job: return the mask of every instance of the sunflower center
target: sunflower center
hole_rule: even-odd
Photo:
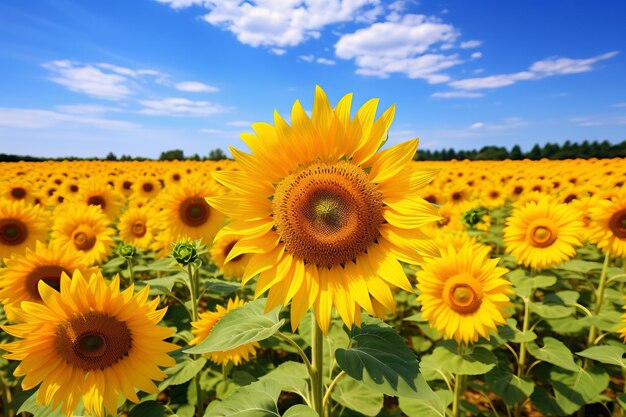
[[[20,187],[16,187],[11,190],[11,196],[16,199],[23,199],[26,195],[26,191],[24,188]]]
[[[494,190],[490,192],[489,196],[493,199],[497,199],[499,196],[500,195],[498,191]]]
[[[132,182],[128,181],[124,181],[122,185],[123,189],[128,190],[130,190],[132,186]]]
[[[79,250],[86,251],[92,248],[95,244],[97,240],[97,236],[91,227],[84,225],[80,225],[72,234],[72,240],[75,246]]]
[[[28,235],[28,230],[25,224],[21,221],[17,219],[7,218],[9,219],[0,219],[0,243],[10,246],[14,246],[18,245],[22,243],[27,239]]]
[[[144,192],[148,193],[152,192],[154,188],[153,184],[149,183],[144,183],[142,186]]]
[[[39,281],[42,281],[60,293],[60,277],[63,272],[71,276],[70,272],[57,265],[39,265],[27,275],[25,282],[26,290],[33,300],[41,300],[41,296],[38,289],[38,285]]]
[[[609,221],[609,227],[613,233],[617,238],[624,239],[626,238],[626,209],[622,209],[613,214]]]
[[[482,303],[483,294],[480,282],[470,275],[466,274],[450,277],[444,287],[444,300],[450,307],[454,311],[460,314],[465,315],[473,313],[479,309]]]
[[[179,216],[182,222],[187,225],[193,227],[198,227],[206,223],[209,219],[210,207],[204,198],[198,197],[188,198],[182,202],[179,208]]]
[[[132,225],[131,229],[133,234],[134,235],[139,238],[143,237],[146,234],[147,230],[146,226],[144,222],[140,220],[136,220]]]
[[[89,205],[94,205],[99,206],[103,209],[104,209],[106,205],[106,201],[105,200],[102,196],[96,195],[95,196],[91,196],[87,201],[88,206]]]
[[[462,193],[460,192],[455,192],[452,194],[452,198],[454,201],[458,201],[462,199]]]
[[[73,184],[69,186],[69,188],[72,193],[75,193],[79,191],[79,187],[77,185]]]
[[[287,250],[306,262],[329,268],[353,260],[367,251],[368,246],[376,241],[379,236],[379,228],[383,223],[381,194],[362,169],[349,163],[341,161],[336,163],[315,163],[283,179],[277,186],[273,202],[273,212],[277,231]]]
[[[99,369],[103,370],[113,365],[120,360],[127,356],[132,347],[132,334],[125,322],[118,320],[103,313],[94,311],[75,316],[68,321],[59,325],[55,335],[55,348],[57,352],[67,363],[86,371]]]
[[[536,247],[543,248],[550,246],[555,242],[557,238],[557,234],[547,226],[543,225],[538,225],[531,228],[529,235],[530,241],[532,245]]]
[[[513,194],[518,195],[522,193],[524,189],[520,186],[515,186],[513,190]]]

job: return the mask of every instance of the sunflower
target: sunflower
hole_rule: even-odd
[[[458,342],[468,343],[477,341],[479,336],[489,339],[489,332],[505,322],[505,308],[511,305],[509,297],[513,293],[510,282],[502,277],[509,270],[497,266],[499,259],[489,259],[489,247],[481,247],[469,242],[457,250],[451,245],[446,248],[441,248],[441,257],[431,259],[422,266],[422,271],[417,272],[417,287],[420,292],[418,299],[422,304],[421,309],[423,316],[433,328]]]
[[[590,222],[590,226],[589,235],[592,242],[597,244],[598,248],[604,252],[616,257],[626,257],[626,190],[623,189],[610,200],[603,200],[599,199],[595,200],[597,206],[589,208]]]
[[[125,242],[130,243],[141,249],[147,249],[150,245],[154,237],[155,225],[156,220],[155,217],[157,213],[149,206],[143,206],[141,207],[132,207],[126,210],[121,216],[117,225],[120,239]]]
[[[515,256],[518,263],[539,270],[560,264],[573,257],[576,253],[575,248],[581,245],[583,226],[578,211],[565,204],[560,204],[544,196],[536,203],[532,201],[514,210],[511,217],[507,218],[506,225],[504,229],[504,241],[509,253]]]
[[[154,177],[150,176],[144,176],[135,179],[131,186],[132,193],[131,196],[132,199],[150,199],[156,197],[159,193],[162,187],[160,182]]]
[[[112,251],[114,230],[108,226],[110,221],[99,206],[86,206],[82,204],[74,204],[65,204],[57,210],[51,236],[53,241],[62,247],[81,252],[86,258],[88,264],[100,263],[108,257]]]
[[[160,392],[152,380],[162,380],[167,376],[159,367],[171,367],[176,363],[167,353],[179,347],[163,341],[174,333],[173,329],[157,326],[167,309],[157,310],[159,297],[147,303],[149,286],[135,294],[133,286],[120,292],[118,275],[108,284],[100,273],[91,275],[88,281],[76,270],[71,279],[64,273],[61,278],[59,292],[40,281],[38,288],[43,304],[26,302],[14,310],[18,324],[2,327],[4,331],[21,340],[1,345],[7,353],[4,358],[22,361],[13,374],[19,377],[24,376],[21,389],[30,390],[40,384],[36,402],[57,407],[62,404],[61,411],[70,417],[81,398],[88,413],[95,416],[117,415],[118,396],[122,396],[136,403],[140,402],[134,387],[151,394]]]
[[[201,181],[189,180],[177,185],[172,185],[159,196],[158,207],[161,208],[157,221],[162,228],[170,231],[173,239],[178,240],[184,237],[194,240],[202,239],[204,243],[211,243],[217,233],[224,224],[225,216],[220,212],[209,205],[204,198],[221,194],[223,191],[221,186],[213,181]]]
[[[223,274],[226,277],[242,278],[244,269],[252,255],[250,254],[244,254],[236,256],[226,263],[225,260],[236,243],[244,237],[240,235],[227,235],[223,237],[218,234],[210,251],[211,258],[217,267]]]
[[[60,287],[60,279],[62,272],[72,276],[73,270],[78,270],[87,276],[98,271],[95,267],[89,268],[82,254],[60,248],[54,245],[45,245],[37,240],[34,252],[27,247],[24,255],[16,255],[6,261],[6,268],[0,269],[0,299],[4,305],[8,318],[13,321],[13,315],[10,306],[18,306],[23,301],[41,302],[41,296],[38,290],[38,282],[42,281],[58,291]]]
[[[481,205],[488,209],[492,209],[503,206],[506,201],[506,194],[502,191],[501,186],[494,184],[482,187],[483,192],[481,193],[480,204]]]
[[[34,248],[37,241],[47,241],[50,219],[49,212],[38,205],[32,206],[23,200],[15,201],[1,199],[0,202],[0,260],[10,257],[13,253],[18,254],[22,254],[26,248]]]
[[[205,339],[211,332],[216,323],[228,312],[241,307],[245,305],[245,301],[235,297],[235,299],[229,299],[226,308],[222,306],[218,305],[215,312],[208,311],[200,314],[199,320],[191,323],[193,328],[192,332],[196,337],[189,342],[190,345],[196,345]],[[252,357],[256,355],[256,349],[261,346],[256,342],[252,342],[224,352],[214,352],[202,355],[211,359],[214,363],[226,365],[231,360],[235,366],[248,361]]]
[[[10,200],[16,201],[23,200],[31,204],[32,204],[36,196],[34,192],[34,187],[29,182],[23,181],[12,181],[3,184],[0,187],[0,197]]]
[[[344,96],[333,110],[323,90],[317,86],[311,119],[297,100],[293,106],[290,126],[275,112],[275,126],[263,123],[253,123],[254,134],[241,134],[253,154],[230,149],[241,170],[213,172],[214,178],[231,190],[230,194],[207,198],[210,204],[233,219],[222,234],[246,236],[235,244],[225,261],[247,253],[253,254],[244,272],[243,283],[260,273],[256,286],[256,297],[269,290],[266,307],[268,311],[291,300],[291,322],[294,330],[308,309],[313,306],[317,322],[323,333],[327,332],[333,305],[348,327],[354,323],[362,309],[376,314],[378,304],[388,310],[395,310],[395,304],[391,287],[399,287],[411,292],[411,286],[398,259],[413,264],[419,263],[424,255],[437,256],[437,248],[422,231],[422,227],[439,219],[434,206],[419,197],[419,191],[436,176],[437,170],[412,170],[408,165],[417,151],[417,138],[377,153],[385,139],[395,111],[394,105],[374,121],[378,100],[374,99],[365,103],[350,121],[351,94]]]
[[[124,203],[122,196],[115,191],[112,186],[97,180],[91,180],[81,184],[79,196],[77,196],[77,200],[87,205],[92,205],[99,206],[111,221],[114,221],[117,217],[121,208]]]

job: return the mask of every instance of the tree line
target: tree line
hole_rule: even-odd
[[[110,151],[105,158],[93,157],[88,157],[84,158],[72,156],[56,158],[46,158],[18,155],[6,154],[0,153],[0,162],[17,162],[21,161],[28,162],[57,161],[97,160],[114,161],[149,161],[154,159],[138,156],[134,156],[123,154],[119,157]],[[218,148],[210,151],[208,155],[202,156],[196,153],[189,156],[185,156],[183,151],[178,149],[161,152],[160,157],[156,160],[165,161],[186,160],[205,161],[209,160],[214,161],[229,159],[222,149]]]
[[[582,159],[597,158],[607,158],[626,157],[626,140],[613,145],[606,140],[600,142],[596,141],[590,142],[586,140],[581,143],[573,143],[568,140],[561,144],[548,142],[542,146],[536,144],[527,152],[522,152],[520,145],[514,145],[509,151],[506,147],[486,146],[478,150],[456,151],[452,148],[432,151],[428,150],[418,150],[413,160],[422,161],[437,161],[462,160],[466,159],[473,160],[503,160],[507,159],[516,160],[528,159],[537,160],[544,158],[555,160],[582,158]]]

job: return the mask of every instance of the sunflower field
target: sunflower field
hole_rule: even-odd
[[[248,150],[230,149],[235,161],[113,162],[96,161],[0,163],[0,376],[1,416],[127,416],[131,417],[192,416],[300,417],[409,416],[626,416],[626,317],[624,313],[626,270],[626,160],[413,162],[418,140],[384,147],[396,108],[385,109],[377,116],[376,98],[353,110],[349,93],[333,106],[318,86],[311,116],[296,101],[288,122],[275,112],[273,123],[254,123],[251,132],[240,135]]]

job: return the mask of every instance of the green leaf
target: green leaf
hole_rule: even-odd
[[[534,277],[526,276],[524,269],[515,269],[514,271],[510,272],[506,275],[514,286],[517,294],[521,297],[528,297],[533,289],[550,287],[557,282],[557,277],[550,275],[539,275]]]
[[[168,376],[166,379],[159,384],[159,390],[163,391],[166,388],[171,385],[180,385],[190,380],[202,370],[207,361],[206,358],[201,357],[195,360],[185,355],[183,356],[183,360],[165,371]]]
[[[289,408],[283,415],[283,417],[319,417],[318,413],[314,410],[308,406],[302,404],[298,404]]]
[[[281,364],[276,368],[264,375],[258,380],[270,380],[276,382],[280,387],[282,391],[290,392],[298,394],[303,398],[309,400],[308,384],[309,374],[305,364],[292,361],[288,361]]]
[[[266,339],[274,335],[285,321],[279,318],[280,306],[264,315],[265,298],[250,302],[239,308],[229,311],[217,322],[208,336],[196,346],[195,346],[184,351],[188,353],[199,354],[214,352],[221,352],[233,349],[246,344]]]
[[[143,265],[137,265],[133,268],[135,272],[142,272],[146,271],[159,272],[172,272],[180,270],[177,265],[176,261],[173,258],[167,257],[165,258],[159,259],[149,264]]]
[[[537,386],[531,396],[531,401],[543,415],[552,416],[550,415],[562,416],[566,414],[561,408],[558,404],[555,399],[545,388],[541,386]]]
[[[281,390],[279,384],[275,381],[269,379],[264,381],[258,381],[246,386],[238,388],[226,399],[212,408],[206,410],[204,417],[257,417],[280,416],[277,405],[277,400]]]
[[[128,417],[143,417],[147,416],[154,417],[165,417],[165,410],[163,404],[155,401],[145,401],[134,406],[129,412]]]
[[[421,376],[415,382],[418,394],[415,398],[403,397],[399,397],[399,408],[409,417],[445,417],[447,408],[452,402],[453,396],[450,391],[444,390],[433,391]]]
[[[597,262],[587,261],[578,259],[574,259],[559,265],[556,269],[586,274],[594,270],[601,270],[603,266],[602,262]]]
[[[36,391],[27,399],[23,402],[17,413],[18,414],[25,412],[32,414],[37,417],[65,417],[66,415],[60,411],[61,407],[60,404],[56,409],[51,405],[48,406],[36,404],[36,399],[38,391]],[[84,412],[82,401],[81,401],[76,409],[74,414],[78,415],[82,415]]]
[[[432,359],[440,365],[442,369],[454,374],[463,375],[482,375],[494,368],[497,362],[496,358],[493,353],[482,347],[475,347],[470,351],[459,354],[456,342],[448,340],[439,343],[433,352]]]
[[[533,381],[528,378],[520,378],[512,373],[508,368],[498,366],[485,375],[485,379],[489,388],[495,393],[509,406],[513,405],[523,400],[531,395],[535,387]]]
[[[383,394],[370,388],[348,376],[344,376],[336,385],[331,395],[334,400],[343,406],[367,416],[375,416],[379,413],[383,406]]]
[[[605,345],[603,346],[594,346],[577,353],[577,355],[607,364],[616,365],[626,369],[626,361],[623,357],[626,352],[623,348],[615,346],[609,346]]]
[[[176,414],[171,417],[193,417],[195,413],[195,408],[193,405],[189,404],[183,404],[176,410]]]
[[[350,348],[346,349],[340,348],[335,351],[335,357],[340,368],[353,378],[364,383],[369,387],[391,396],[415,395],[417,389],[414,382],[419,373],[419,364],[416,356],[404,342],[403,338],[392,328],[380,320],[363,314],[361,328],[353,326],[350,332],[352,343]]]
[[[622,393],[616,396],[617,401],[624,410],[626,410],[626,393]]]
[[[573,413],[582,406],[589,403],[598,402],[597,397],[609,386],[609,375],[602,367],[596,365],[586,370],[580,368],[576,371],[571,371],[555,368],[550,373],[550,377],[555,394],[556,401],[560,407],[565,413],[569,414]]]
[[[563,343],[556,339],[549,337],[545,337],[543,340],[544,346],[540,348],[537,344],[531,343],[527,345],[528,351],[533,356],[538,359],[571,371],[577,371],[579,367],[576,364],[573,359],[573,354]]]
[[[349,344],[349,337],[344,329],[343,324],[340,320],[333,318],[331,321],[328,333],[323,339],[323,365],[325,370],[335,366],[335,351],[339,348],[346,348]],[[312,334],[311,325],[316,322],[312,312],[308,312],[303,318],[298,328],[298,333],[304,342],[309,346],[311,345],[311,336]],[[327,374],[324,375],[325,381],[329,383],[328,377]]]
[[[139,280],[135,282],[135,287],[137,291],[143,289],[146,285],[150,285],[149,295],[156,295],[169,294],[177,283],[185,284],[185,274],[180,273],[168,277],[149,279],[151,280]]]
[[[204,280],[203,284],[206,290],[210,293],[215,293],[219,294],[226,295],[233,293],[241,288],[241,284],[237,282],[226,281],[214,278]]]
[[[538,315],[543,318],[547,319],[551,319],[562,318],[572,316],[575,312],[575,307],[552,304],[548,304],[533,302],[531,302],[529,308],[530,306],[530,311]]]

